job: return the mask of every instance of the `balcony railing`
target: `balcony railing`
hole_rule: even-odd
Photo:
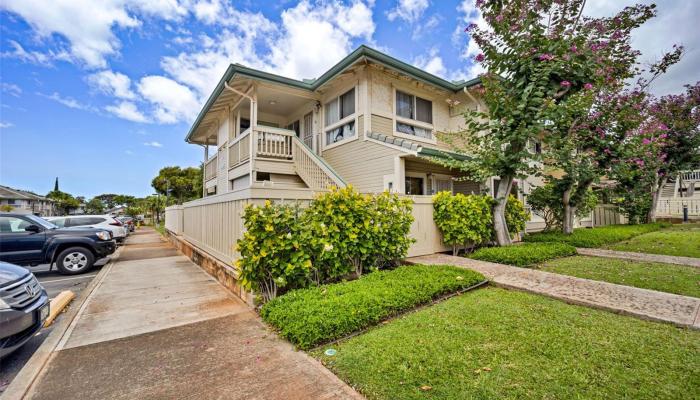
[[[205,181],[209,181],[217,176],[217,169],[218,165],[217,160],[217,155],[215,155],[209,159],[205,164]]]
[[[700,181],[700,170],[695,170],[697,171],[692,171],[683,173],[681,174],[682,180],[687,181]]]
[[[230,143],[228,148],[229,156],[229,169],[236,167],[243,164],[251,159],[251,147],[255,152],[254,159],[290,162],[294,163],[294,170],[309,188],[316,190],[326,190],[331,186],[344,187],[345,183],[328,165],[297,137],[295,132],[290,130],[264,126],[258,126],[255,130],[247,129]]]

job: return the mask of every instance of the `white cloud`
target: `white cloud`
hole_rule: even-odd
[[[96,87],[100,90],[109,95],[112,95],[118,98],[131,100],[136,97],[135,93],[131,90],[131,81],[129,77],[124,74],[118,72],[114,72],[110,70],[105,70],[88,76],[88,82]]]
[[[387,12],[387,17],[391,22],[398,18],[410,23],[414,23],[420,19],[427,8],[428,8],[429,4],[428,0],[399,0],[396,7]]]
[[[220,0],[211,0],[207,1],[198,1],[194,6],[194,13],[197,19],[201,20],[207,23],[213,23],[220,17],[223,10],[223,7]]]
[[[53,92],[51,95],[37,92],[37,96],[38,95],[57,102],[69,108],[90,111],[94,111],[94,107],[84,104],[73,98],[69,96],[62,96],[57,92]]]
[[[125,150],[124,153],[128,155],[134,155],[134,152],[130,150]]]
[[[189,121],[193,120],[199,110],[200,106],[198,99],[191,89],[167,77],[151,75],[141,78],[137,86],[139,92],[144,99],[155,105],[154,117],[158,122],[167,124],[182,121]]]
[[[437,48],[432,48],[427,55],[420,56],[415,59],[413,63],[416,67],[420,68],[434,75],[441,76],[445,76],[447,70]]]
[[[22,91],[22,90],[18,85],[4,82],[3,81],[0,85],[1,91],[7,93],[15,97],[19,97],[21,95]]]
[[[312,5],[307,1],[302,1],[296,7],[285,10],[281,15],[282,23],[280,37],[271,45],[269,60],[272,65],[272,70],[277,73],[296,78],[306,78],[318,76],[349,53],[352,49],[352,38],[363,38],[369,41],[375,30],[375,25],[372,18],[372,10],[367,4],[360,2],[347,6],[340,3],[321,3]]]
[[[154,147],[159,148],[164,146],[160,143],[156,141],[152,141],[150,142],[143,142],[144,146]]]
[[[0,121],[0,129],[6,129],[11,127],[14,126],[12,123],[8,122],[4,122]]]
[[[487,71],[479,64],[472,59],[482,51],[477,44],[464,30],[469,24],[474,23],[483,28],[488,26],[475,4],[475,0],[463,0],[457,8],[460,23],[457,26],[453,34],[453,42],[459,46],[462,47],[460,57],[467,65],[464,69],[451,72],[451,79],[470,79],[479,76]],[[466,46],[462,44],[465,37],[467,38]]]
[[[26,50],[19,42],[12,40],[8,40],[13,50],[4,52],[0,55],[4,58],[15,58],[21,60],[21,61],[44,66],[51,66],[54,60],[63,60],[67,61],[71,59],[67,52],[55,52],[51,50],[44,53],[38,51]]]
[[[125,119],[130,121],[144,123],[149,122],[148,118],[139,110],[134,103],[127,101],[123,101],[116,104],[105,107],[105,110],[111,113],[120,118]]]

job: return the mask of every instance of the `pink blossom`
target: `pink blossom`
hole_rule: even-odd
[[[609,148],[605,148],[604,150],[604,154],[605,153],[609,155],[611,154],[611,150]]]
[[[550,54],[547,53],[539,55],[539,60],[542,61],[549,61],[554,59],[554,56]]]
[[[642,141],[642,142],[644,145],[648,145],[649,144],[653,142],[650,139],[646,138],[645,137]]]
[[[483,62],[485,58],[484,54],[483,53],[479,53],[479,54],[475,56],[475,61],[479,62]]]
[[[585,90],[591,90],[593,89],[593,85],[590,83],[585,83],[583,87],[584,87]]]
[[[566,87],[567,88],[571,86],[571,83],[570,82],[565,80],[566,81],[563,81],[559,84],[563,87]]]
[[[635,163],[640,167],[643,167],[645,164],[644,160],[638,159],[636,161],[635,159]]]
[[[570,47],[570,51],[574,53],[577,53],[578,50],[576,45],[573,45]]]
[[[499,15],[495,17],[496,21],[498,22],[502,22],[503,18],[503,16],[504,15],[500,14]]]

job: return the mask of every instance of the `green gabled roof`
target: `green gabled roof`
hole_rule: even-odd
[[[280,84],[311,91],[315,90],[346,69],[363,57],[370,59],[375,62],[400,71],[420,81],[449,91],[456,92],[480,83],[479,77],[467,81],[451,82],[364,45],[361,45],[355,50],[323,74],[317,79],[311,79],[297,80],[254,69],[238,64],[230,64],[190,128],[185,140],[188,141],[223,90],[225,82],[238,75],[272,83]]]

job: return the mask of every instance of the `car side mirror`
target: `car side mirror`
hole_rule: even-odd
[[[38,226],[34,224],[31,224],[24,229],[26,230],[24,231],[37,233],[41,231],[41,228]]]

